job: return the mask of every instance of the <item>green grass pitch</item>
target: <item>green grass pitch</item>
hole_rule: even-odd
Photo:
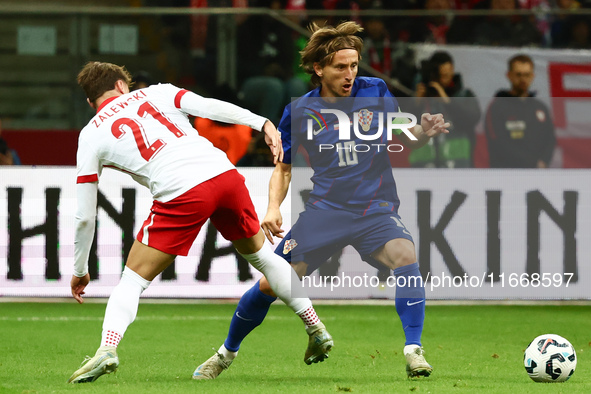
[[[193,381],[191,375],[196,366],[211,356],[224,340],[235,304],[141,304],[137,320],[131,325],[119,347],[120,367],[116,374],[106,375],[91,384],[69,385],[65,382],[87,354],[92,355],[98,346],[105,305],[94,303],[79,305],[71,303],[0,303],[0,393],[266,393],[343,392],[366,393],[591,393],[591,331],[589,327],[590,306],[530,306],[468,305],[456,306],[428,305],[423,341],[427,359],[435,368],[430,378],[406,379],[402,349],[404,340],[400,322],[393,306],[319,305],[315,308],[334,337],[335,347],[327,361],[310,366],[304,364],[303,355],[308,340],[302,324],[284,305],[273,305],[264,323],[245,340],[239,355],[230,368],[213,381]],[[578,358],[577,370],[569,382],[554,384],[536,383],[530,380],[523,367],[523,351],[533,338],[543,333],[556,333],[569,339],[576,349]]]

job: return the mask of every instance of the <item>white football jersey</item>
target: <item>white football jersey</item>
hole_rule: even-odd
[[[109,167],[129,174],[139,183],[149,188],[155,200],[168,202],[201,183],[234,168],[224,152],[216,148],[205,138],[199,135],[188,119],[188,115],[197,116],[230,123],[243,124],[260,131],[266,119],[237,106],[217,100],[204,97],[169,84],[158,84],[104,101],[96,114],[80,133],[77,156],[77,183],[96,182],[104,167]]]

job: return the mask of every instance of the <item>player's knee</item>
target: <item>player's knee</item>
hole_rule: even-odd
[[[265,238],[261,229],[258,233],[251,237],[232,241],[233,245],[240,254],[244,255],[248,255],[256,253],[263,247]]]
[[[259,290],[264,294],[273,297],[277,297],[276,295],[270,286],[269,282],[267,281],[266,277],[263,277],[259,282]]]
[[[395,264],[396,268],[406,266],[412,264],[416,262],[416,256],[413,250],[402,250],[396,257],[396,259]]]
[[[300,262],[296,263],[291,263],[292,267],[300,279],[306,274],[307,270],[308,264],[304,262]]]

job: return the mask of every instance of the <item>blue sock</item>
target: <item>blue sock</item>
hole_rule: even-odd
[[[254,286],[245,293],[241,298],[231,321],[228,335],[223,345],[230,351],[234,352],[238,351],[241,343],[245,337],[263,321],[271,305],[277,298],[262,293],[259,288],[259,281]]]
[[[415,344],[421,346],[421,338],[425,314],[425,292],[420,274],[418,262],[394,269],[394,274],[396,277],[396,286],[397,284],[395,303],[397,312],[401,320],[406,339],[405,345]]]

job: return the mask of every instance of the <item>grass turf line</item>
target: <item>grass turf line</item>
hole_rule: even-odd
[[[272,306],[266,321],[245,340],[239,355],[232,366],[214,381],[192,381],[191,375],[196,366],[211,356],[225,338],[235,305],[173,305],[141,304],[137,319],[129,328],[118,350],[121,364],[118,373],[104,376],[92,384],[69,385],[65,382],[87,354],[92,355],[99,344],[105,304],[35,304],[0,304],[0,393],[166,393],[309,392],[365,392],[500,393],[591,392],[590,366],[591,334],[588,329],[589,306],[427,306],[427,317],[423,340],[427,360],[435,367],[432,377],[410,380],[406,378],[402,350],[404,339],[400,322],[393,306],[320,306],[316,309],[336,341],[328,361],[310,366],[304,364],[303,359],[307,338],[301,322],[286,306]],[[530,381],[523,367],[523,351],[533,338],[543,333],[555,333],[568,338],[577,350],[578,368],[569,382],[558,384],[541,384]]]

